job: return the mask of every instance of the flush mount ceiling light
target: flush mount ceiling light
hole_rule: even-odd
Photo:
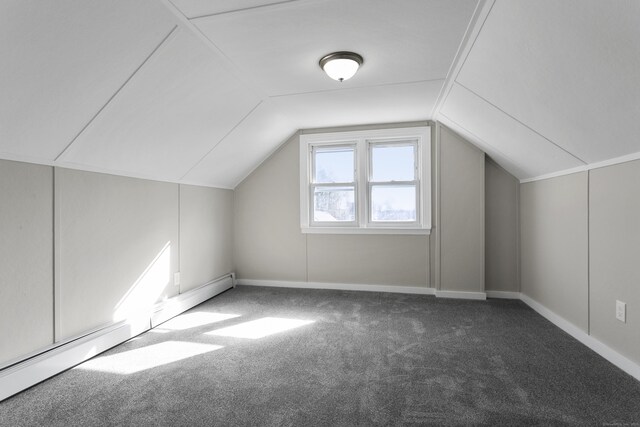
[[[356,73],[358,69],[363,63],[363,58],[358,54],[352,52],[342,51],[329,54],[320,59],[319,64],[320,66],[330,78],[341,82],[350,78]]]

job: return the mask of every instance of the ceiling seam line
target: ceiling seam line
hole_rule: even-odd
[[[239,126],[261,105],[264,103],[261,99],[247,114],[245,114],[239,122],[228,131],[219,141],[198,160],[185,174],[181,176],[180,180],[184,179],[187,175],[201,163],[214,149],[218,146]]]
[[[214,17],[227,14],[240,13],[257,9],[261,9],[273,7],[295,2],[300,0],[285,0],[272,3],[259,5],[243,8],[225,11],[191,17],[186,17],[190,20],[206,19],[207,18]]]
[[[553,141],[534,129],[505,111],[477,93],[464,85],[456,81],[455,83],[473,94],[501,112],[523,126],[536,134],[571,156],[579,161],[585,165],[589,164],[588,163]]]
[[[85,131],[97,118],[116,97],[132,79],[171,37],[172,35],[176,33],[177,25],[175,25],[171,30],[152,51],[124,82],[109,98],[106,102],[75,136],[55,158],[53,162],[57,162],[72,146]]]
[[[225,69],[231,73],[241,84],[246,91],[250,92],[258,98],[262,103],[270,100],[269,96],[262,86],[251,77],[244,72],[223,50],[216,45],[212,39],[193,22],[187,18],[181,10],[174,4],[172,0],[159,0],[177,19],[182,27],[191,32],[194,36],[202,41],[206,46],[220,61]],[[281,107],[271,104],[271,107],[276,111],[282,113]],[[318,0],[295,0],[301,2],[314,2]]]
[[[454,120],[444,113],[439,114],[444,117],[449,121],[459,127],[473,137],[482,142],[488,146],[492,147],[496,152],[508,159],[515,165],[516,163],[513,158],[502,151],[496,148],[491,144],[490,144],[484,139],[480,137],[475,133],[469,130],[458,122]]]
[[[465,57],[461,65],[457,71],[455,76],[453,79],[453,83],[456,83],[459,75],[462,69],[465,65],[467,60],[477,41],[489,17],[492,10],[495,5],[497,0],[493,0],[488,12],[483,21],[480,28],[469,49],[466,53]]]
[[[446,79],[442,78],[437,78],[435,79],[431,79],[411,81],[404,82],[388,83],[384,83],[373,85],[355,87],[336,89],[329,89],[313,91],[305,92],[299,92],[287,94],[273,95],[268,96],[269,99],[279,98],[292,96],[307,95],[336,92],[362,89],[366,89],[384,87],[407,85],[432,82],[443,81]]]
[[[137,173],[129,171],[116,169],[109,169],[101,167],[71,162],[64,162],[64,168],[80,171],[114,175],[122,177],[132,178],[149,181],[156,181],[165,183],[191,185],[210,188],[233,189],[232,187],[199,183],[194,181],[177,179],[178,178],[169,178]],[[49,165],[53,167],[57,165]]]
[[[439,92],[432,110],[432,117],[435,117],[435,115],[439,109],[440,103],[445,101],[448,94],[447,87],[459,62],[460,57],[465,49],[468,42],[475,27],[474,19],[478,16],[484,5],[483,0],[479,0],[464,33],[462,39],[454,56],[451,64],[446,74],[444,83]],[[480,31],[479,31],[475,38],[479,35]],[[447,92],[446,96],[443,92]],[[473,47],[472,45],[469,50]]]
[[[477,33],[473,39],[469,48],[463,47],[465,35],[457,53],[453,61],[450,69],[446,76],[444,84],[434,106],[432,113],[432,117],[435,118],[440,112],[453,87],[453,85],[457,80],[458,76],[465,64],[478,39],[495,4],[496,0],[487,0],[492,2],[484,18]],[[462,55],[465,49],[467,50],[464,58],[458,67],[458,53]],[[482,4],[478,3],[477,13],[480,14],[483,10],[486,3]],[[475,25],[470,26],[467,31],[473,32]],[[469,37],[471,37],[471,33],[469,33]]]
[[[264,91],[254,80],[247,76],[239,66],[226,54],[196,25],[170,0],[160,0],[165,6],[179,21],[178,25],[182,26],[205,44],[210,51],[218,57],[216,59],[221,61],[223,67],[229,72],[241,83],[245,90],[252,92],[258,98],[263,101],[269,97]]]

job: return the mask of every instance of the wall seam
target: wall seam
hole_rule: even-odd
[[[62,303],[61,282],[60,277],[61,273],[60,262],[60,217],[59,213],[60,207],[59,193],[57,190],[60,184],[56,178],[58,169],[57,167],[52,167],[53,181],[53,262],[53,268],[54,274],[53,278],[54,308],[54,343],[58,342],[62,337],[62,329],[61,325],[62,317],[62,312],[61,307]]]
[[[308,264],[309,266],[308,246],[308,234],[305,234],[305,274],[306,282],[309,282],[309,271]]]
[[[486,280],[486,222],[487,218],[486,213],[486,161],[487,155],[483,151],[482,160],[482,179],[483,183],[482,187],[483,191],[482,200],[482,247],[482,273],[481,277],[482,281],[482,292],[486,292],[487,285]]]
[[[443,226],[442,227],[441,206],[441,183],[442,179],[441,172],[441,164],[442,160],[441,151],[441,131],[442,125],[438,124],[436,128],[436,178],[437,176],[436,194],[438,219],[438,228],[436,238],[436,252],[437,256],[436,269],[436,289],[441,290],[441,285],[442,263],[441,265],[442,253],[441,249]]]
[[[591,327],[590,308],[591,304],[590,291],[590,278],[591,274],[590,263],[590,185],[591,171],[587,171],[587,225],[587,265],[587,334],[591,336]]]
[[[180,240],[181,232],[181,189],[182,185],[178,183],[177,190],[177,196],[178,201],[177,206],[177,214],[178,219],[177,224],[177,242],[178,250],[177,249],[178,256],[178,272],[180,275],[180,283],[178,287],[178,295],[182,294],[182,272],[181,263],[182,259],[181,254],[181,238]],[[175,288],[175,273],[173,283]]]
[[[52,303],[53,307],[52,312],[53,317],[52,322],[53,344],[56,340],[56,318],[57,314],[56,305],[56,264],[55,260],[56,254],[56,204],[55,199],[56,195],[55,186],[55,168],[51,167],[52,185],[52,231],[51,229],[52,235],[52,275]]]
[[[516,228],[515,232],[516,244],[516,284],[518,292],[522,292],[522,288],[521,284],[522,280],[521,275],[521,240],[522,242],[521,233],[521,216],[520,201],[520,192],[522,184],[516,181],[515,189],[516,195]]]

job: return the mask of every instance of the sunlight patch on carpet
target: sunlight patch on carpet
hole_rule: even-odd
[[[305,320],[282,318],[266,317],[259,319],[246,322],[236,325],[219,329],[206,333],[207,335],[253,339],[257,339],[298,328],[315,322],[312,320]]]
[[[78,366],[73,369],[77,369],[106,372],[125,375],[135,373],[171,363],[213,351],[223,348],[224,346],[197,343],[174,341],[169,341],[161,343],[147,346],[111,355],[94,358]]]

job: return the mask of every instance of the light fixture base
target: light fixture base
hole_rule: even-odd
[[[326,55],[319,60],[319,65],[328,76],[333,79],[342,82],[352,77],[357,71],[359,67],[363,64],[364,60],[362,56],[356,53],[347,51],[338,51]]]

